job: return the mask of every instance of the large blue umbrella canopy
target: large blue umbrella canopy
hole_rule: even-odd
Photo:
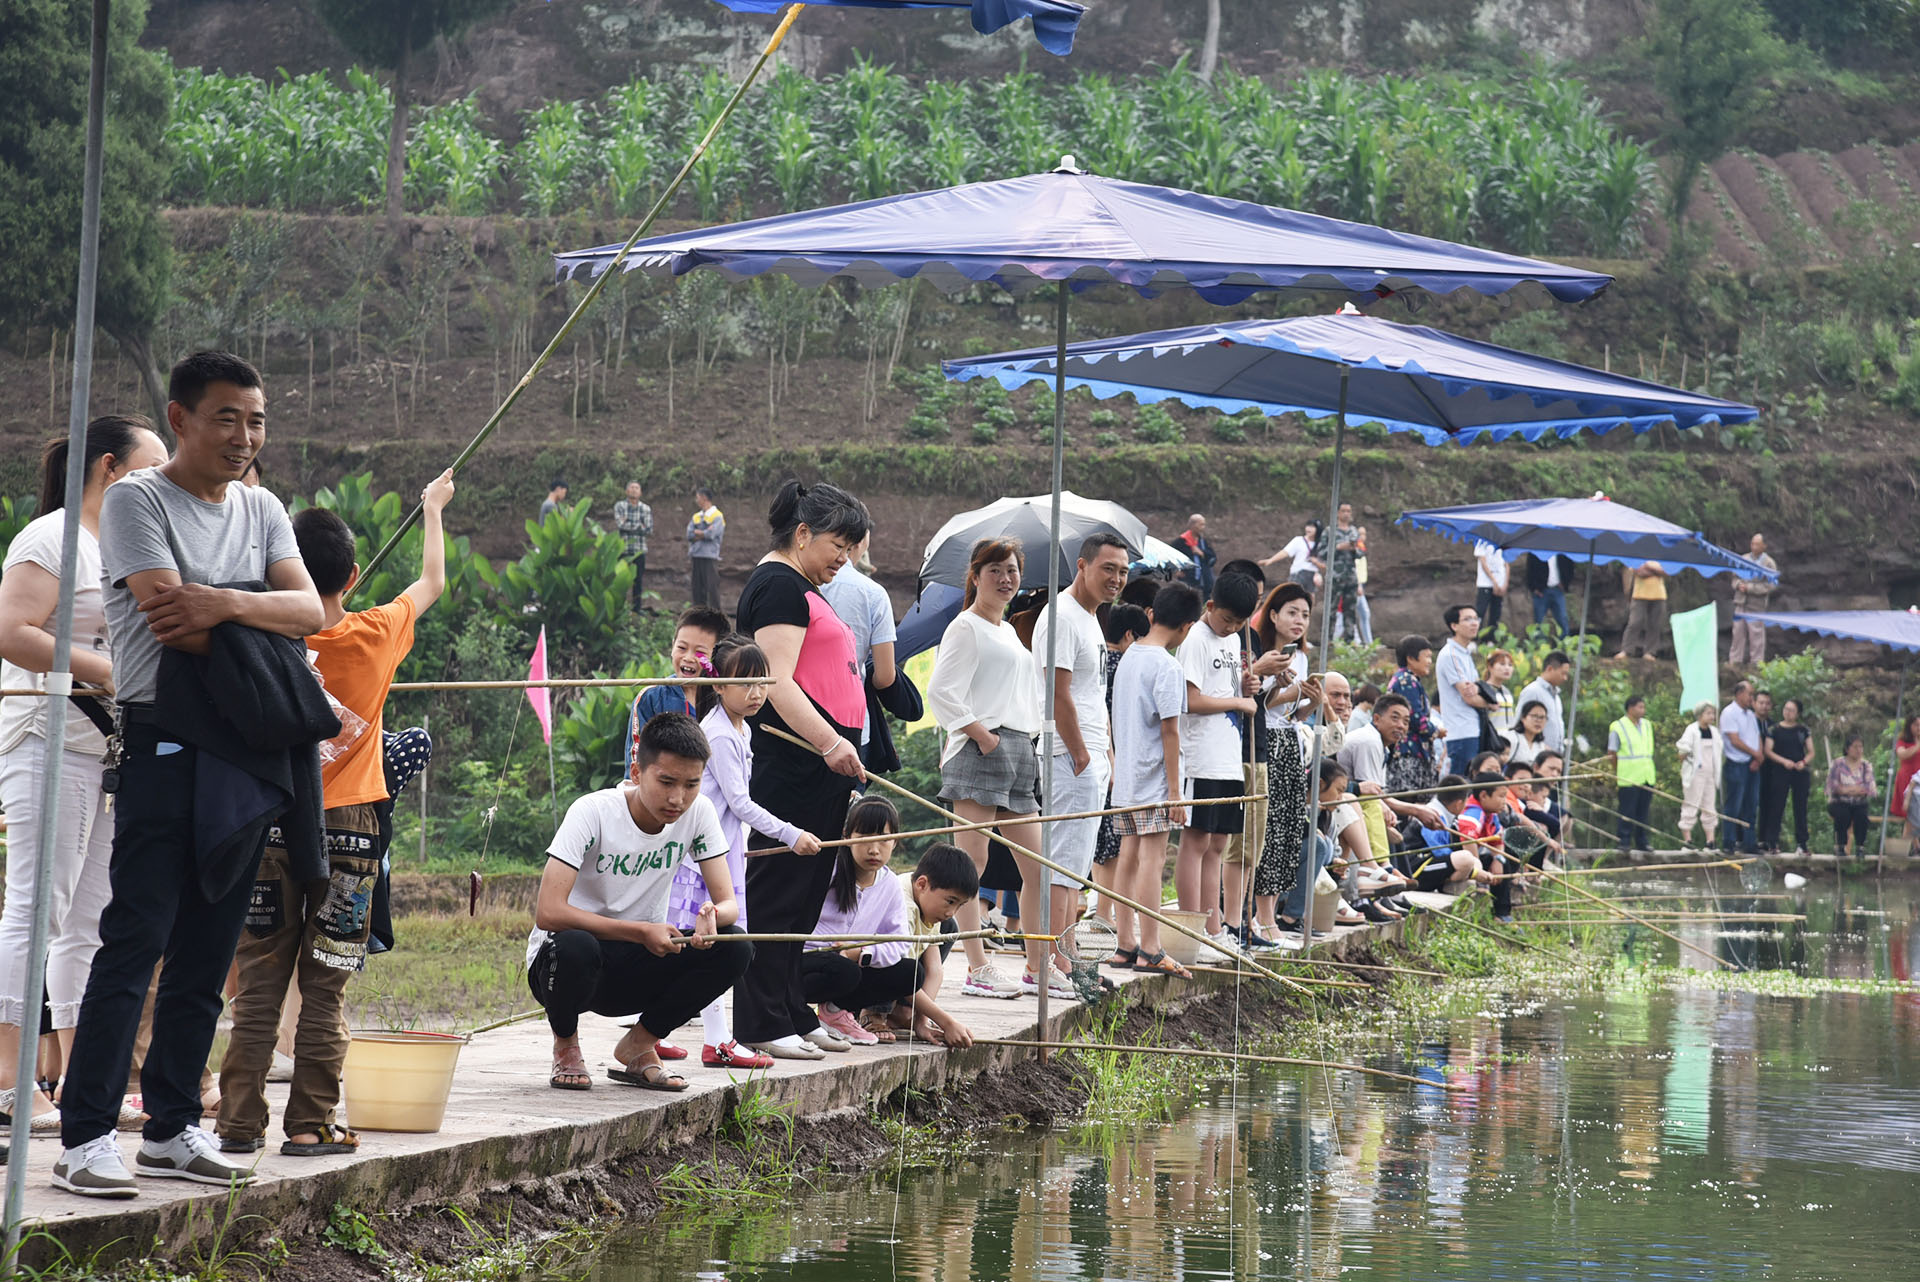
[[[1070,54],[1078,24],[1086,9],[1082,5],[1061,0],[805,0],[810,5],[880,9],[969,9],[974,30],[988,35],[1024,18],[1032,18],[1035,40],[1048,52],[1062,56]],[[725,7],[736,12],[772,14],[785,9],[792,0],[716,0]]]
[[[1433,329],[1355,313],[1203,325],[1069,344],[1065,381],[1103,399],[1129,393],[1142,403],[1167,400],[1234,413],[1254,408],[1268,415],[1296,412],[1320,419],[1337,411],[1342,367],[1350,371],[1346,422],[1373,422],[1434,444],[1520,436],[1527,440],[1628,427],[1639,433],[1664,422],[1688,429],[1708,423],[1751,421],[1759,412],[1750,406],[1529,354]],[[994,378],[1006,387],[1053,378],[1058,364],[1054,347],[944,362],[949,379]]]
[[[1613,278],[1600,273],[1255,203],[1096,176],[1073,169],[1070,156],[1060,170],[782,215],[639,241],[624,268],[665,276],[710,266],[737,280],[777,271],[806,286],[843,276],[868,287],[921,277],[950,292],[987,280],[1017,293],[1051,281],[1069,281],[1075,289],[1115,281],[1148,296],[1186,285],[1211,302],[1231,305],[1267,289],[1329,290],[1371,299],[1414,288],[1447,294],[1464,288],[1492,296],[1534,280],[1563,302],[1587,299],[1606,287]],[[554,256],[560,277],[602,273],[621,249],[610,245]]]
[[[1705,539],[1704,535],[1622,504],[1598,498],[1526,500],[1411,511],[1397,521],[1459,542],[1491,542],[1510,561],[1525,553],[1562,556],[1589,566],[1582,600],[1580,635],[1586,637],[1591,593],[1591,566],[1598,563],[1638,564],[1647,561],[1690,569],[1707,576],[1730,573],[1738,577],[1778,582],[1778,573]],[[1585,645],[1577,647],[1567,720],[1570,742],[1576,723]]]
[[[1646,561],[1693,570],[1707,577],[1729,572],[1737,577],[1778,582],[1778,573],[1707,540],[1704,535],[1620,503],[1600,498],[1578,499],[1558,498],[1514,501],[1409,511],[1397,521],[1460,542],[1495,544],[1510,561],[1525,553],[1563,556],[1575,562],[1637,564]]]

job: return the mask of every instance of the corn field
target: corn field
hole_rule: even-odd
[[[1441,75],[1369,79],[1319,69],[1281,86],[1224,71],[1209,85],[1178,64],[1155,74],[1121,78],[1092,73],[1054,80],[1023,72],[984,86],[964,81],[918,81],[864,60],[841,74],[816,80],[783,68],[758,90],[695,168],[676,213],[710,222],[1046,170],[1070,152],[1091,172],[1286,206],[1527,253],[1631,251],[1654,172],[1647,150],[1614,130],[1580,82],[1546,75],[1500,84]],[[514,122],[487,122],[471,97],[413,113],[404,191],[409,208],[424,212],[545,216],[582,210],[632,217],[653,200],[732,86],[717,70],[617,86],[597,102],[549,102]],[[327,211],[375,206],[382,199],[390,96],[369,74],[353,69],[340,85],[319,74],[273,80],[178,70],[172,196],[177,202]]]

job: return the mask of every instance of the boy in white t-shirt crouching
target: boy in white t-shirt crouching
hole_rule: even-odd
[[[674,1092],[686,1090],[686,1080],[665,1068],[655,1050],[657,1043],[734,985],[752,960],[751,944],[717,942],[739,916],[725,855],[729,852],[713,804],[699,792],[710,745],[696,723],[683,713],[664,713],[642,727],[634,757],[636,780],[584,796],[571,805],[548,850],[526,956],[530,988],[547,1012],[555,1043],[550,1086],[568,1090],[591,1089],[577,1034],[580,1013],[639,1017],[615,1048],[610,1080],[646,1089]],[[691,935],[665,924],[674,871],[683,860],[699,865],[710,899],[701,907]]]

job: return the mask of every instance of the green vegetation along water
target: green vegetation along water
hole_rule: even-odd
[[[745,1279],[1043,1279],[1334,1278],[1348,1272],[1390,1279],[1824,1279],[1909,1277],[1918,1244],[1910,1200],[1920,1161],[1920,992],[1900,991],[1920,959],[1920,891],[1908,883],[1826,882],[1790,899],[1757,901],[1768,911],[1806,912],[1806,925],[1689,929],[1692,938],[1760,973],[1712,980],[1672,967],[1674,946],[1653,936],[1623,940],[1623,966],[1582,991],[1503,992],[1501,983],[1469,988],[1412,1027],[1386,1020],[1370,1059],[1435,1082],[1420,1088],[1344,1074],[1263,1074],[1211,1085],[1171,1122],[995,1138],[919,1169],[818,1183],[791,1197],[685,1216],[670,1212],[606,1245],[593,1272],[606,1282]],[[1615,893],[1650,894],[1676,887],[1648,882]]]

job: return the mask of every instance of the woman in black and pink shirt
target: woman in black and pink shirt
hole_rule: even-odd
[[[750,798],[775,816],[810,833],[842,832],[854,785],[865,779],[857,749],[867,704],[852,633],[816,589],[831,580],[871,527],[865,506],[837,486],[788,481],[776,495],[769,513],[773,548],[755,568],[738,600],[737,626],[767,655],[771,693],[755,722]],[[801,944],[756,944],[753,962],[735,989],[734,1025],[737,1039],[778,1058],[818,1058],[823,1050],[846,1050],[845,1040],[821,1028],[801,989]],[[833,873],[834,859],[786,852],[754,856],[748,860],[747,885],[756,932],[807,933],[815,928]],[[772,836],[754,833],[748,848],[777,846]],[[773,733],[776,728],[814,745],[805,749]]]

